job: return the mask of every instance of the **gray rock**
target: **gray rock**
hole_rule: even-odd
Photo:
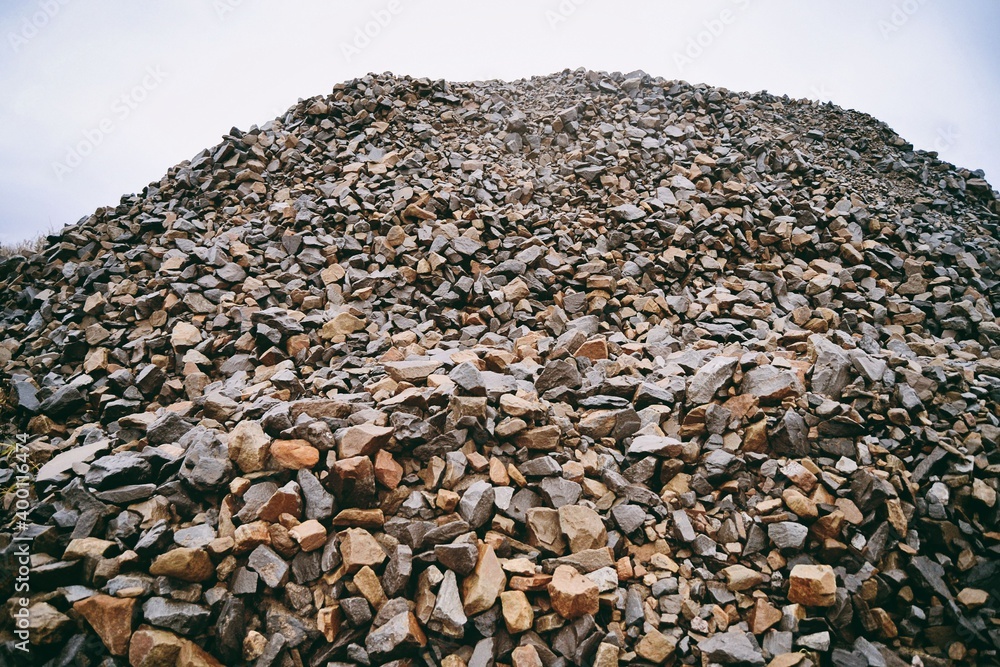
[[[496,639],[493,637],[485,637],[477,642],[468,663],[468,667],[493,667],[495,658],[496,646]]]
[[[525,523],[528,509],[544,506],[544,500],[535,492],[527,488],[522,488],[515,492],[505,513],[510,518],[522,524]]]
[[[703,656],[707,656],[711,661],[725,665],[765,665],[765,660],[760,650],[743,632],[719,632],[699,642],[698,646]]]
[[[242,657],[242,649],[247,630],[247,614],[246,605],[243,600],[234,596],[226,596],[214,627],[219,656],[225,660],[236,661]]]
[[[281,633],[272,633],[269,637],[262,654],[256,660],[253,667],[270,667],[277,662],[288,641]]]
[[[105,491],[100,491],[95,493],[95,497],[102,501],[114,504],[126,504],[150,498],[153,495],[157,488],[155,484],[139,484],[123,486]]]
[[[576,504],[582,494],[582,487],[578,483],[559,477],[546,477],[541,482],[539,486],[542,495],[548,505],[554,508],[558,508],[564,505],[571,505]]]
[[[373,617],[371,608],[368,602],[362,597],[351,597],[340,600],[340,607],[346,621],[353,627],[362,627],[370,623]]]
[[[178,530],[174,534],[174,542],[183,547],[198,548],[204,547],[211,543],[217,536],[216,531],[209,524],[201,524],[187,528]]]
[[[187,433],[178,443],[186,449],[179,476],[193,488],[200,491],[209,491],[216,490],[228,484],[233,475],[233,467],[229,457],[227,448],[214,433],[200,426]]]
[[[683,443],[676,439],[668,436],[646,435],[635,436],[630,444],[627,451],[631,455],[642,456],[649,455],[673,457],[678,456],[681,452],[683,448]]]
[[[102,489],[143,483],[152,477],[152,468],[147,460],[134,452],[123,452],[99,458],[92,463],[85,476],[84,480],[87,485]]]
[[[258,574],[244,567],[239,567],[233,575],[230,584],[230,591],[236,595],[251,595],[256,593],[258,588],[259,576]]]
[[[304,512],[306,519],[313,519],[322,521],[332,517],[335,509],[335,501],[333,495],[328,492],[316,476],[307,469],[300,469],[297,474],[297,479],[305,505]]]
[[[166,520],[161,519],[152,525],[142,536],[136,544],[134,550],[140,555],[144,557],[149,557],[166,550],[172,543],[173,532]]]
[[[676,510],[671,515],[673,520],[675,537],[685,543],[690,543],[694,541],[697,535],[693,527],[687,514],[684,510]]]
[[[157,445],[169,443],[176,443],[188,432],[192,429],[193,425],[182,418],[179,414],[169,411],[165,411],[146,428],[146,439],[150,445]]]
[[[793,371],[770,365],[766,365],[751,369],[745,374],[740,389],[741,393],[757,396],[765,404],[777,403],[787,397],[801,395],[804,391],[802,384]]]
[[[495,491],[492,485],[487,482],[479,480],[468,487],[462,496],[457,508],[458,513],[474,528],[478,528],[486,523],[492,515],[494,508]]]
[[[382,626],[368,634],[365,639],[365,647],[371,659],[376,660],[385,660],[409,650],[413,650],[419,646],[419,642],[412,631],[416,624],[416,620],[409,611],[395,615]]]
[[[550,456],[541,456],[524,462],[518,465],[518,469],[525,477],[541,477],[561,474],[562,470],[561,466]]]
[[[398,545],[389,559],[382,577],[383,588],[388,596],[392,597],[400,595],[405,591],[412,573],[412,549],[406,545]]]
[[[33,414],[39,412],[41,405],[37,397],[37,390],[28,377],[24,375],[14,375],[11,381],[16,397],[16,403],[18,407],[25,411]]]
[[[581,387],[582,379],[575,363],[569,360],[556,360],[547,363],[535,382],[535,389],[541,394],[553,388],[557,388],[573,390]]]
[[[622,222],[631,222],[643,219],[647,216],[644,211],[638,207],[632,204],[624,204],[609,210],[610,215],[616,220]]]
[[[808,534],[808,527],[794,522],[786,521],[773,523],[768,525],[768,536],[777,548],[784,550],[801,550],[805,544]]]
[[[645,511],[641,508],[635,505],[624,503],[616,506],[612,508],[611,513],[620,529],[626,534],[630,534],[642,527],[645,521],[646,515]]]
[[[464,637],[464,627],[468,620],[463,610],[463,605],[455,573],[450,570],[446,570],[436,598],[429,625],[430,629],[447,635],[451,637]]]
[[[476,396],[486,396],[486,384],[482,374],[478,367],[470,362],[463,362],[455,367],[448,375],[451,380],[464,392],[469,395]]]
[[[809,341],[813,346],[817,354],[817,358],[812,370],[811,381],[811,388],[814,393],[826,395],[836,399],[840,398],[842,390],[850,380],[850,370],[853,364],[847,351],[823,336],[817,334],[810,336]]]
[[[458,544],[438,545],[434,547],[434,554],[439,564],[461,576],[465,576],[471,573],[475,566],[478,558],[478,548],[472,543],[460,543]]]
[[[691,379],[687,387],[687,398],[690,403],[697,405],[708,403],[715,395],[730,379],[739,362],[739,358],[731,357],[717,356],[701,367]]]
[[[86,402],[86,397],[76,385],[65,385],[56,390],[49,397],[42,401],[37,411],[47,416],[58,419],[70,414],[83,407]],[[28,397],[29,405],[33,403]]]
[[[800,636],[796,639],[796,645],[812,650],[823,652],[828,652],[830,648],[831,638],[830,633],[826,631],[819,632]]]
[[[288,578],[289,568],[288,563],[269,547],[265,545],[258,545],[250,555],[248,559],[248,566],[257,573],[268,587],[275,589],[284,586]]]
[[[199,634],[208,624],[210,617],[210,610],[199,605],[167,599],[162,597],[153,597],[146,601],[142,607],[144,619],[151,625],[171,630],[179,634],[189,636]]]
[[[802,416],[793,409],[788,409],[768,435],[768,442],[775,453],[799,457],[810,455],[810,445],[808,437],[808,426]]]

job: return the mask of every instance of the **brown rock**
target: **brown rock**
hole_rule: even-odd
[[[132,667],[174,667],[177,663],[184,640],[170,632],[142,626],[133,636],[129,649],[129,662]]]
[[[155,576],[169,576],[186,582],[201,582],[214,577],[215,569],[208,554],[204,549],[180,547],[164,553],[156,557],[150,566],[149,573]]]
[[[619,657],[620,649],[613,644],[602,642],[598,647],[594,659],[593,667],[618,667],[619,663]]]
[[[543,667],[543,664],[534,646],[529,645],[515,647],[511,654],[511,659],[514,667]]]
[[[795,667],[803,663],[806,659],[806,655],[803,653],[786,653],[775,656],[768,664],[767,667]]]
[[[504,394],[500,399],[500,406],[502,411],[506,414],[513,417],[531,417],[544,411],[540,403],[510,394]]]
[[[654,629],[646,633],[635,646],[636,653],[643,659],[656,664],[661,664],[665,662],[669,656],[673,654],[676,648],[676,644],[672,638],[666,636]]]
[[[170,341],[172,347],[176,349],[183,349],[193,347],[197,345],[201,342],[202,338],[201,332],[199,328],[189,323],[181,321],[175,324],[171,332]]]
[[[63,640],[73,626],[71,619],[47,602],[37,602],[27,608],[27,626],[29,642],[33,645],[48,645],[57,644]]]
[[[276,467],[295,470],[314,467],[319,461],[319,450],[312,446],[307,440],[275,440],[270,447],[270,455]]]
[[[964,588],[957,594],[956,599],[964,606],[969,609],[978,609],[987,603],[989,599],[989,593],[985,590],[970,588]]]
[[[560,441],[561,431],[556,424],[537,428],[529,429],[516,436],[515,443],[518,447],[524,447],[530,450],[545,451],[555,450],[558,446]]]
[[[771,404],[776,403],[787,397],[801,395],[804,391],[803,385],[799,378],[792,370],[780,368],[772,365],[766,365],[752,369],[745,374],[741,385],[741,393],[754,395],[764,404]]]
[[[326,322],[321,329],[320,333],[320,337],[327,340],[331,339],[337,336],[343,336],[352,334],[365,328],[365,322],[359,318],[346,312],[341,312],[332,319]]]
[[[324,546],[327,536],[327,532],[325,528],[319,521],[313,520],[308,520],[293,527],[289,531],[290,535],[296,540],[302,550],[307,552],[316,550]]]
[[[390,441],[394,432],[393,427],[384,427],[371,424],[364,424],[350,427],[345,431],[338,445],[338,454],[340,458],[348,458],[358,456],[369,456],[376,453]]]
[[[792,569],[789,579],[788,601],[801,604],[806,606],[827,607],[835,605],[836,599],[836,576],[832,567],[825,565],[811,565],[799,564]]]
[[[534,617],[533,609],[524,592],[514,590],[502,592],[500,596],[502,612],[508,632],[515,634],[528,631],[532,628]]]
[[[371,567],[366,565],[359,570],[354,576],[352,580],[362,595],[375,610],[380,610],[387,600],[385,593],[377,575]]]
[[[598,586],[592,580],[580,574],[573,566],[561,565],[556,568],[552,578],[547,588],[549,593],[553,609],[564,618],[573,619],[588,614],[596,614],[599,608]]]
[[[106,555],[112,549],[117,545],[114,542],[97,538],[88,537],[84,538],[72,539],[67,546],[63,555],[63,560],[76,560],[86,558],[98,559]]]
[[[564,505],[558,509],[558,517],[560,529],[567,539],[571,553],[607,546],[607,532],[599,514],[590,508],[579,505]]]
[[[265,521],[254,521],[254,522],[243,524],[235,528],[233,538],[234,542],[233,553],[237,555],[248,553],[254,550],[257,546],[264,545],[270,545],[271,541],[270,533],[268,529],[268,523]]]
[[[261,507],[257,514],[260,519],[270,522],[276,522],[282,514],[287,514],[297,518],[301,516],[302,502],[297,483],[291,481],[276,491]]]
[[[350,457],[352,458],[337,460],[331,468],[332,488],[337,497],[346,505],[350,505],[362,507],[371,507],[375,496],[375,479],[373,463],[369,457]]]
[[[759,420],[749,424],[745,427],[742,447],[743,451],[757,453],[765,453],[767,450],[767,425],[766,420]]]
[[[264,469],[269,455],[271,439],[266,435],[258,422],[246,420],[238,423],[229,435],[228,446],[229,456],[244,473],[256,472]]]
[[[224,667],[220,662],[193,642],[179,637],[170,632],[152,628],[148,626],[142,626],[133,634],[129,647],[128,655],[130,667]]]
[[[783,616],[781,611],[777,609],[767,600],[763,598],[757,598],[749,615],[749,619],[750,631],[757,635],[761,634],[779,622]]]
[[[383,549],[371,534],[363,528],[350,528],[340,533],[340,550],[344,566],[348,572],[355,572],[365,566],[376,567],[385,561],[386,555]]]
[[[404,472],[403,467],[393,458],[392,454],[384,450],[380,450],[376,453],[374,465],[374,473],[377,481],[388,489],[392,490],[397,488],[401,482]]]
[[[721,572],[726,579],[729,591],[744,591],[752,588],[760,584],[763,580],[763,575],[756,571],[739,564],[725,567]]]
[[[492,546],[480,543],[477,562],[472,574],[465,578],[462,585],[462,595],[464,611],[468,617],[482,612],[492,607],[500,593],[504,590],[507,580]]]
[[[334,526],[345,527],[377,528],[383,526],[385,521],[384,512],[380,509],[369,509],[349,508],[341,511],[334,517],[332,522]]]
[[[558,510],[547,508],[530,508],[526,514],[526,520],[528,544],[558,555],[565,553],[567,547],[560,523],[560,518]]]
[[[126,655],[131,636],[137,600],[134,598],[124,599],[103,595],[96,595],[74,603],[73,607],[92,627],[112,655],[121,656]]]
[[[401,361],[387,362],[383,365],[386,372],[392,379],[398,382],[409,382],[414,384],[426,381],[427,377],[438,369],[443,364],[439,361],[434,359],[416,359]]]
[[[816,503],[796,489],[788,488],[783,491],[782,498],[788,508],[801,518],[814,519],[818,516],[818,511]]]
[[[606,339],[602,338],[595,338],[584,343],[574,352],[574,356],[579,357],[585,357],[595,361],[608,359],[608,347]]]
[[[254,630],[250,630],[244,639],[243,644],[243,659],[249,661],[254,661],[262,655],[267,645],[268,640],[264,635]]]

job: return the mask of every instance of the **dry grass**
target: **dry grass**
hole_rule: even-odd
[[[47,245],[46,234],[42,234],[32,239],[13,243],[0,243],[0,258],[5,258],[15,255],[30,256],[43,250]]]

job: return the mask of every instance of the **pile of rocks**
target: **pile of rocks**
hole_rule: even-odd
[[[998,202],[982,173],[958,169],[912,147],[871,117],[826,105],[629,75],[580,71],[521,81],[460,84],[375,74],[334,88],[332,95],[303,100],[275,122],[230,134],[143,191],[60,232],[41,253],[0,262],[0,364],[8,420],[26,435],[31,506],[17,514],[17,470],[4,469],[2,554],[12,563],[20,540],[31,540],[30,655],[35,665],[443,665],[454,667],[651,664],[879,667],[996,663],[1000,646],[1000,538],[997,495],[1000,472],[1000,329],[996,315]],[[2,567],[7,661],[23,659],[13,630],[15,567]]]

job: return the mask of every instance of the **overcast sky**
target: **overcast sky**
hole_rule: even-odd
[[[752,91],[821,99],[878,116],[918,148],[935,151],[958,166],[984,170],[995,187],[1000,180],[1000,46],[1000,4],[994,0],[720,0],[716,1],[540,0],[280,0],[3,0],[0,9],[0,241],[20,240],[72,222],[158,179],[171,166],[218,142],[233,125],[242,129],[268,121],[301,98],[328,92],[334,84],[373,71],[464,81],[494,78],[513,79],[578,67],[625,72],[640,69],[654,75]]]

